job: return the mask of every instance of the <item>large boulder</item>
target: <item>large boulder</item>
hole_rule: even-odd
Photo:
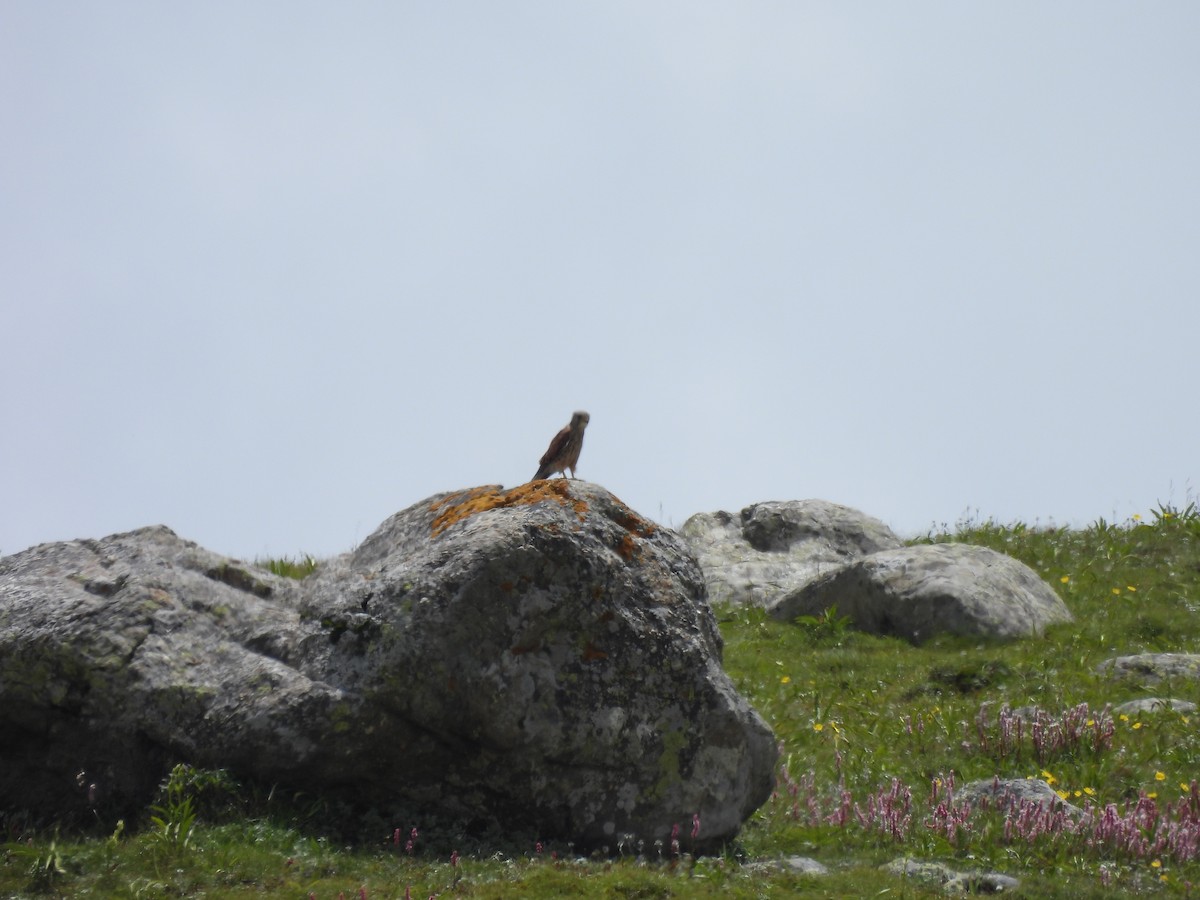
[[[702,847],[729,839],[770,793],[777,747],[769,728],[736,691],[721,667],[722,646],[698,568],[676,535],[641,518],[600,487],[560,478],[505,491],[495,486],[436,496],[395,515],[360,546],[297,584],[206,551],[160,527],[95,540],[46,545],[0,560],[0,803],[63,818],[89,804],[143,804],[170,761],[229,767],[251,779],[333,791],[381,808],[396,801],[475,821],[499,822],[588,847],[614,844],[627,833],[653,841],[699,816]]]
[[[0,560],[0,809],[22,808],[45,818],[83,817],[91,806],[125,815],[147,800],[171,759],[300,777],[329,746],[320,746],[321,724],[348,699],[333,684],[304,675],[298,667],[301,644],[319,637],[319,626],[301,619],[297,584],[206,551],[160,525],[106,538],[42,545]]]
[[[788,622],[802,615],[818,615],[834,607],[838,616],[847,616],[857,629],[875,634],[899,636],[918,644],[940,633],[1003,639],[1039,635],[1048,624],[1071,621],[1071,614],[1054,590],[1031,569],[1013,558],[984,547],[951,543],[913,546],[878,552],[831,572],[778,600],[770,609],[770,616]]]
[[[723,511],[692,515],[679,530],[702,568],[711,602],[741,605],[768,606],[777,599],[825,573],[873,552],[904,546],[902,541],[881,521],[848,507],[816,499],[756,503],[735,514]]]

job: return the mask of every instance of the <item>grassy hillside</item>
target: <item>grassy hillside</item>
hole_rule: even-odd
[[[535,835],[501,834],[469,839],[442,823],[373,817],[357,822],[358,843],[343,847],[340,812],[303,797],[275,797],[239,787],[224,774],[178,769],[154,810],[128,828],[102,822],[107,837],[84,838],[29,831],[9,817],[0,874],[0,896],[50,896],[363,897],[638,897],[943,896],[939,885],[881,872],[879,865],[903,856],[944,861],[957,870],[995,870],[1021,879],[1016,896],[1073,898],[1124,893],[1191,897],[1200,869],[1200,717],[1166,711],[1121,717],[1107,705],[1152,695],[1200,702],[1200,681],[1140,685],[1099,676],[1095,666],[1109,657],[1146,652],[1200,652],[1200,515],[1193,507],[1161,508],[1145,519],[1073,530],[975,522],[922,539],[977,543],[1008,553],[1033,567],[1061,593],[1077,622],[1052,628],[1042,639],[1005,644],[938,638],[921,647],[852,632],[835,612],[784,626],[753,610],[719,609],[729,674],[775,729],[784,751],[777,792],[723,856],[696,860],[669,847],[619,844],[616,859],[577,860],[567,846],[540,846]],[[995,777],[1043,780],[1073,805],[1094,810],[1083,826],[1071,827],[1071,819],[989,809],[965,815],[953,793],[968,781]],[[795,873],[769,861],[800,855],[816,858],[832,871],[820,878]],[[1035,705],[1041,712],[1019,727],[1011,710]]]

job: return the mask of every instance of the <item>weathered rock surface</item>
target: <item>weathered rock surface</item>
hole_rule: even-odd
[[[1055,591],[1032,570],[1015,559],[986,548],[963,544],[914,545],[878,552],[822,576],[776,601],[770,608],[771,616],[788,622],[800,615],[817,615],[834,606],[839,616],[848,616],[856,628],[874,634],[901,636],[917,644],[939,633],[992,638],[1014,638],[1040,634],[1048,624],[1073,620],[1072,616]]]
[[[1118,678],[1126,678],[1152,684],[1171,679],[1183,679],[1193,681],[1200,679],[1200,654],[1168,653],[1145,653],[1108,659],[1100,663],[1097,668],[1098,673]]]
[[[642,519],[597,485],[555,479],[506,491],[493,487],[433,497],[390,518],[354,552],[331,561],[299,585],[211,553],[159,526],[99,540],[46,545],[0,560],[0,804],[58,818],[89,807],[80,785],[95,784],[95,803],[119,808],[143,805],[171,761],[230,767],[246,778],[341,792],[381,807],[395,801],[437,808],[439,814],[501,822],[586,846],[613,844],[624,833],[657,840],[700,816],[702,847],[728,839],[771,792],[776,746],[769,728],[736,692],[721,667],[722,645],[698,569],[677,536]]]
[[[821,500],[757,502],[735,514],[722,511],[692,515],[679,530],[701,565],[711,602],[765,606],[831,569],[881,550],[901,547],[904,543],[882,522],[853,509]]]
[[[320,633],[316,624],[301,622],[297,585],[208,552],[160,526],[101,539],[39,546],[0,560],[0,808],[23,808],[50,818],[84,812],[87,798],[79,789],[94,782],[96,803],[125,811],[127,799],[144,800],[153,790],[169,757],[302,776],[331,745],[319,746],[320,723],[345,700],[334,686],[304,675],[297,666],[300,644]]]

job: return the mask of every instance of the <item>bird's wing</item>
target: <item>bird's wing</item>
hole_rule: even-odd
[[[539,461],[539,465],[545,465],[561,454],[570,436],[570,425],[563,427],[553,438],[547,450]]]

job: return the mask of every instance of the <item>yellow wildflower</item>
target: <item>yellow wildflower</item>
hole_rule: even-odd
[[[1126,590],[1130,592],[1137,592],[1137,587],[1132,585],[1127,585]]]
[[[1057,779],[1047,770],[1043,769],[1041,773],[1042,777],[1048,785],[1052,785],[1057,783]]]
[[[1155,771],[1155,780],[1160,782],[1165,780],[1166,776],[1164,772],[1160,771]]]
[[[1094,796],[1096,792],[1095,792],[1094,788],[1090,787],[1084,787],[1083,792],[1089,796]]]
[[[791,682],[790,676],[781,676],[780,683],[783,684],[787,684]]]
[[[1069,799],[1070,793],[1068,790],[1059,790],[1055,792],[1063,802]]]
[[[1113,587],[1111,592],[1115,595],[1120,595],[1121,591],[1121,587]]]
[[[1160,859],[1156,859],[1150,864],[1152,868],[1157,868],[1155,869],[1161,868],[1162,864]]]
[[[1129,722],[1129,716],[1123,713],[1118,716],[1120,721],[1125,722]]]
[[[816,732],[820,732],[824,730],[824,724],[819,722],[813,724],[813,730]]]
[[[1065,575],[1060,578],[1060,582],[1064,584],[1065,584],[1069,583],[1070,579],[1070,575]]]
[[[1142,722],[1138,721],[1133,724],[1132,728],[1135,730],[1141,729],[1143,724]]]

